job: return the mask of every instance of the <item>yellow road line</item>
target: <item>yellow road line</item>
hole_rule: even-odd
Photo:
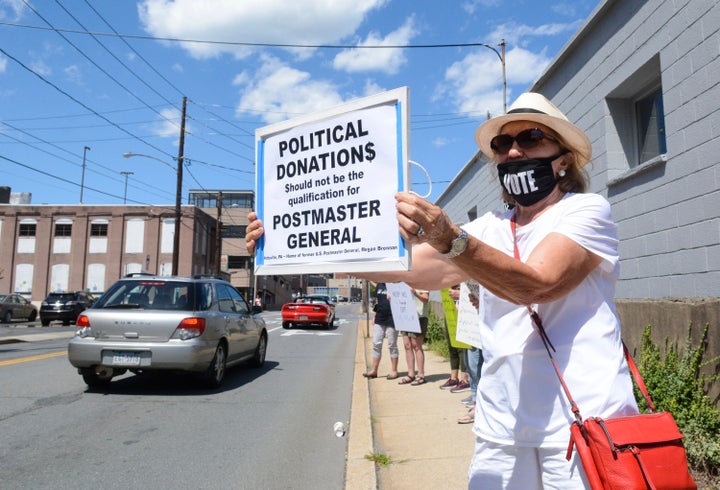
[[[3,361],[0,361],[0,366],[3,366],[27,362],[39,360],[56,357],[64,355],[67,355],[67,350],[59,351],[46,354],[39,355],[20,358]]]

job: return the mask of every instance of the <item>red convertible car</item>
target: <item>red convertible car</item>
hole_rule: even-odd
[[[334,324],[335,312],[335,305],[327,296],[321,295],[307,295],[293,302],[284,304],[281,311],[283,328],[287,329],[300,326],[320,325],[328,329],[332,328]]]

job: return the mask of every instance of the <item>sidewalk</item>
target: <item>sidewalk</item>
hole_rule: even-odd
[[[362,376],[370,364],[372,353],[372,338],[365,338],[366,322],[362,321],[358,324],[352,408],[348,434],[348,459],[346,475],[346,489],[390,490],[428,488],[467,489],[467,472],[474,447],[474,437],[471,424],[463,425],[457,424],[457,419],[468,411],[460,402],[469,392],[454,394],[438,388],[449,377],[450,363],[434,352],[426,350],[425,367],[427,383],[420,386],[398,385],[398,380],[385,379],[391,367],[385,342],[378,378],[368,380]],[[378,466],[364,457],[373,453],[390,457],[391,463],[387,466]],[[404,351],[399,338],[400,359],[398,367],[401,378],[407,371]]]

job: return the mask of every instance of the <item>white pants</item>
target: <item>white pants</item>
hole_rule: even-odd
[[[397,339],[398,335],[396,329],[392,327],[388,327],[377,324],[374,324],[373,339],[373,357],[377,359],[381,358],[382,346],[384,337],[387,336],[388,342],[388,347],[391,358],[396,359],[399,357],[399,352],[397,344]]]
[[[569,490],[586,489],[590,488],[585,476],[579,457],[575,451],[570,461],[566,461],[566,449],[552,449],[510,446],[492,443],[478,438],[476,441],[475,450],[469,471],[469,490],[478,490],[514,489],[523,490],[564,489]]]

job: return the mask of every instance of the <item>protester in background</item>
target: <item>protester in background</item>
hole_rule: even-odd
[[[483,360],[482,348],[471,346],[471,349],[465,349],[466,359],[466,367],[470,385],[469,396],[461,401],[468,408],[468,412],[456,420],[460,424],[469,424],[474,422],[476,407],[476,398]],[[469,300],[477,311],[479,305],[479,298],[473,293],[469,293]]]
[[[261,293],[257,293],[254,302],[254,306],[258,306],[262,308],[262,300]]]
[[[398,365],[399,351],[397,345],[397,333],[394,324],[390,302],[385,283],[380,282],[375,284],[376,290],[375,296],[376,300],[374,308],[373,345],[372,368],[362,375],[367,378],[377,378],[379,365],[381,360],[383,340],[387,336],[389,354],[390,356],[391,370],[386,379],[392,380],[398,378],[398,373],[397,369]]]
[[[405,351],[408,370],[407,375],[400,380],[398,384],[409,384],[413,386],[421,385],[426,383],[424,368],[424,354],[423,345],[425,337],[427,333],[428,321],[429,299],[429,291],[425,290],[417,290],[411,287],[411,291],[414,297],[418,314],[419,322],[421,333],[400,331]]]
[[[450,338],[447,322],[445,322],[445,328],[444,332],[448,347],[450,365],[451,369],[450,376],[439,388],[445,390],[449,390],[456,393],[469,390],[469,380],[466,370],[464,349],[454,347]],[[458,301],[460,292],[459,285],[454,285],[449,291],[449,295],[454,299],[456,306]]]

